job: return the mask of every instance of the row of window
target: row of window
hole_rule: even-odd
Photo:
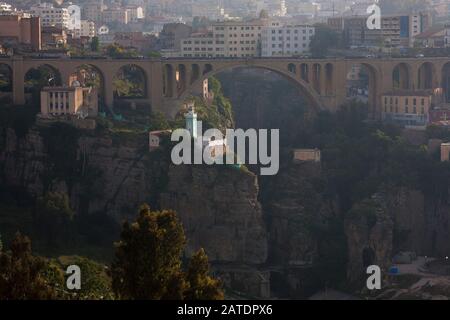
[[[284,37],[281,36],[277,38],[279,39],[277,40],[282,41],[291,41],[291,37],[287,36],[285,40]],[[308,38],[308,40],[311,40],[311,37],[307,38],[308,37],[304,36],[302,38],[305,42]],[[297,36],[293,38],[295,39],[293,40],[298,41],[299,38]],[[272,41],[276,41],[276,37],[271,37]]]
[[[195,48],[189,47],[183,47],[182,51],[211,51],[215,50],[211,47],[205,48],[207,47],[193,47]],[[257,49],[254,47],[231,47],[230,46],[229,51],[239,51],[237,50],[246,51],[253,51]],[[216,46],[215,51],[224,51],[224,48],[219,48],[217,47]]]
[[[243,26],[239,29],[242,30],[261,30],[261,27],[248,26],[244,27]],[[225,27],[221,26],[218,26],[213,29],[217,30],[225,30]],[[239,27],[233,26],[235,27],[228,27],[228,30],[238,30],[239,28]]]
[[[290,42],[289,44],[288,42],[285,46],[285,47],[290,48],[291,46]],[[296,42],[294,45],[294,48],[298,48],[299,46]],[[283,48],[283,44],[278,44],[278,48]],[[276,48],[277,46],[276,44],[272,44],[272,48]],[[306,44],[304,42],[302,45],[303,48],[306,48]]]
[[[50,98],[56,97],[55,98],[61,97],[61,98],[63,97],[68,98],[68,92],[50,92],[49,95]]]
[[[395,108],[392,106],[389,107],[389,112],[393,114],[395,109],[395,113],[399,113],[399,109],[398,106],[395,106]],[[413,114],[417,114],[417,108],[415,107],[413,107],[412,112]],[[407,106],[405,106],[405,112],[403,113],[410,113],[409,111],[409,107]],[[423,114],[425,114],[425,110],[424,107],[421,107],[420,113]],[[384,111],[386,114],[388,111],[388,110],[387,106],[385,106]]]
[[[421,98],[421,105],[424,106],[425,104],[425,98]],[[413,105],[417,105],[417,98],[413,98]],[[408,105],[409,103],[409,98],[405,98],[405,105]],[[390,104],[393,104],[394,100],[392,97],[389,100]],[[388,99],[389,98],[385,97],[385,105],[388,104]],[[398,99],[396,96],[395,100],[395,104],[398,105]]]
[[[225,55],[223,54],[216,54],[204,53],[198,54],[200,53],[191,54],[187,54],[187,53],[182,56],[187,57],[225,57]],[[253,57],[256,55],[252,54],[231,54],[226,57]]]
[[[49,106],[51,111],[52,110],[54,109],[52,108],[59,109],[64,109],[64,103],[61,102],[58,106],[58,103],[53,104],[53,102],[50,102]],[[70,103],[66,102],[65,107],[66,110],[69,109],[69,104]]]
[[[288,34],[292,33],[291,32],[291,30],[289,29],[285,29],[285,32]],[[277,31],[279,32],[277,33],[281,34],[283,33],[283,29],[281,29]],[[294,34],[298,34],[299,29],[295,29],[294,32]],[[305,33],[306,35],[307,31],[308,30],[304,29],[302,31],[304,35]],[[313,33],[313,29],[309,29],[309,33],[311,34]],[[276,34],[276,30],[272,30],[272,34]]]

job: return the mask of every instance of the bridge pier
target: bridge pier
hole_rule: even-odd
[[[14,57],[12,63],[13,96],[13,104],[16,105],[24,105],[25,103],[25,94],[24,92],[25,88],[24,81],[25,74],[24,76],[23,59],[20,57]]]
[[[155,64],[151,66],[150,79],[147,84],[149,86],[148,91],[150,95],[151,104],[151,108],[153,112],[164,112],[163,103],[163,81],[162,83],[163,75],[163,64]]]
[[[105,99],[105,106],[109,108],[112,108],[114,104],[114,90],[113,79],[113,75],[109,74],[110,73],[105,73],[104,76],[104,81],[105,93],[104,91]]]

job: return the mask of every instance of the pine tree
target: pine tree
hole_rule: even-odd
[[[59,296],[53,285],[48,280],[45,275],[48,266],[46,262],[43,258],[33,256],[31,252],[31,242],[29,238],[18,233],[11,244],[10,252],[0,252],[0,300],[24,300],[29,299],[33,300],[50,299],[55,299]]]
[[[151,211],[148,205],[143,205],[140,210],[138,219],[134,224],[124,223],[121,239],[116,245],[115,254],[115,260],[112,266],[112,286],[117,297],[121,299],[150,299],[181,298],[185,286],[183,277],[180,275],[181,265],[180,259],[185,243],[184,231],[176,216],[175,211]]]
[[[169,299],[173,300],[194,299],[223,299],[223,295],[220,282],[209,276],[209,270],[208,259],[203,248],[193,256],[186,272],[182,270],[181,256],[186,242],[184,232],[175,212],[170,210],[158,211],[151,211],[148,205],[142,205],[137,222],[130,224],[125,222],[120,241],[116,243],[115,258],[111,270],[113,291],[118,299]]]
[[[208,258],[204,250],[200,248],[191,258],[188,269],[186,273],[186,279],[189,284],[189,288],[186,293],[186,300],[222,300],[224,297],[221,287],[221,282],[218,280],[213,278],[208,274],[210,273],[209,268]]]

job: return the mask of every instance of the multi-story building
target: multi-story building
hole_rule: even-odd
[[[450,47],[450,25],[446,25],[442,27],[433,27],[421,33],[415,37],[416,41],[420,46],[428,48],[441,48]]]
[[[381,20],[381,29],[367,29],[367,15],[336,17],[332,17],[328,19],[328,25],[334,30],[338,32],[342,32],[345,40],[349,46],[395,47],[413,47],[415,39],[419,34],[431,26],[431,19],[429,13],[416,13],[408,15],[382,15]]]
[[[263,27],[261,43],[261,54],[263,57],[280,56],[291,56],[301,54],[309,50],[310,41],[315,29],[313,26],[305,25],[299,26],[268,27]]]
[[[417,125],[422,126],[428,124],[429,112],[432,106],[432,95],[430,92],[422,91],[396,91],[396,92],[384,94],[382,97],[382,119],[389,122],[392,122],[404,125]]]
[[[143,18],[144,20],[144,11],[142,7],[140,6],[127,6],[125,9],[127,13],[128,18],[128,22],[133,22],[131,23],[142,21]]]
[[[61,26],[68,29],[70,16],[67,8],[58,7],[54,7],[53,4],[45,3],[40,3],[42,4],[35,5],[30,8],[30,13],[34,16],[39,16],[41,19],[41,23],[43,27],[57,26]]]
[[[260,56],[261,52],[261,38],[263,27],[268,26],[268,21],[262,19],[249,21],[225,21],[213,23],[211,31],[203,33],[193,34],[191,37],[181,40],[181,50],[180,55],[186,57],[249,57]]]
[[[12,14],[10,15],[0,15],[0,43],[4,44],[8,43],[12,45],[24,45],[28,46],[33,50],[41,50],[41,32],[40,17],[33,17],[25,18],[20,15]]]
[[[246,21],[226,21],[214,23],[212,27],[213,31],[214,41],[216,56],[229,57],[252,57],[261,55],[261,41],[263,28],[269,25],[269,21],[265,19],[256,19],[258,20]]]
[[[44,87],[41,91],[40,99],[41,103],[41,115],[45,116],[52,115],[58,116],[65,115],[74,115],[83,113],[83,116],[96,116],[98,112],[98,96],[96,90],[90,87]]]
[[[191,35],[192,31],[192,27],[182,23],[169,23],[164,25],[162,30],[159,35],[160,42],[161,48],[165,50],[169,50],[180,51],[181,47],[181,40],[187,38]]]
[[[135,48],[138,52],[143,52],[151,49],[154,41],[152,35],[147,35],[142,32],[116,32],[114,35],[114,43],[115,43],[123,47],[131,48]]]
[[[93,21],[81,20],[80,23],[80,29],[75,29],[71,31],[73,38],[77,39],[83,37],[87,37],[91,38],[95,37],[96,33],[95,23]]]
[[[186,57],[210,57],[210,58],[219,56],[215,49],[217,48],[214,43],[215,39],[212,32],[206,33],[199,33],[193,34],[189,37],[182,40],[181,49],[181,56]]]
[[[67,43],[67,31],[61,26],[51,26],[47,27],[43,27],[42,30],[42,46],[44,49],[48,49],[63,48]]]
[[[128,12],[122,8],[120,7],[112,7],[103,11],[102,16],[103,23],[107,24],[116,23],[123,24],[127,24],[128,22]]]

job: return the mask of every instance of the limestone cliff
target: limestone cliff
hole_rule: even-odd
[[[267,255],[267,234],[265,224],[263,220],[261,207],[257,199],[258,193],[257,177],[249,172],[244,172],[232,167],[176,166],[170,165],[168,175],[168,187],[161,197],[161,206],[167,208],[173,208],[179,213],[188,238],[188,249],[189,253],[201,247],[205,248],[211,261],[257,264],[266,263]]]
[[[39,127],[34,127],[23,137],[19,138],[13,129],[7,128],[2,131],[0,155],[0,184],[7,188],[14,188],[34,198],[42,195],[47,191],[59,191],[69,194],[71,207],[79,214],[87,214],[103,212],[114,218],[119,223],[126,219],[134,219],[138,206],[145,202],[156,208],[176,209],[183,224],[188,241],[186,256],[203,246],[218,272],[223,271],[221,265],[232,264],[252,276],[258,278],[256,266],[266,263],[268,253],[267,238],[267,230],[258,199],[259,190],[256,176],[249,172],[230,167],[186,166],[171,166],[167,150],[148,151],[145,139],[125,139],[109,134],[82,133],[74,139],[74,146],[62,145],[62,152],[73,153],[73,157],[61,157],[66,161],[63,174],[59,173],[58,158]],[[258,284],[257,289],[251,295],[260,295],[260,289]],[[248,289],[255,285],[247,284]]]

